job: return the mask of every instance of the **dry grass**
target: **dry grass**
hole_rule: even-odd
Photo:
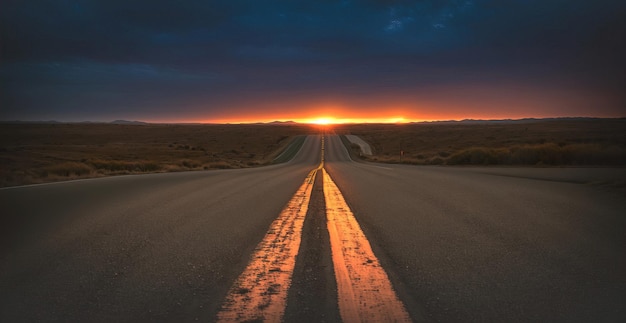
[[[80,178],[96,177],[123,174],[254,167],[269,164],[298,136],[318,132],[317,128],[304,125],[127,125],[93,124],[0,124],[0,186],[10,186]],[[338,134],[357,134],[373,146],[374,155],[366,159],[379,162],[438,165],[626,165],[626,119],[585,119],[484,124],[448,123],[386,125],[344,125],[332,127]]]
[[[358,135],[373,146],[374,154],[366,159],[379,162],[436,165],[551,165],[555,166],[572,165],[626,165],[626,119],[564,119],[501,123],[432,123],[389,125],[346,125],[334,127],[337,133]]]
[[[0,124],[0,186],[10,186],[63,180],[124,174],[215,169],[245,168],[269,164],[297,135],[315,132],[314,128],[302,125],[123,125],[101,124]]]

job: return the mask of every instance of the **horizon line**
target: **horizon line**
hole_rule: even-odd
[[[602,117],[580,116],[562,116],[560,117],[533,117],[511,118],[494,118],[476,119],[472,118],[456,119],[420,120],[415,120],[392,118],[386,120],[374,118],[367,120],[367,118],[344,119],[324,118],[301,119],[285,120],[259,121],[209,121],[205,122],[201,121],[175,121],[171,122],[163,121],[147,121],[119,119],[111,121],[90,121],[92,120],[76,121],[42,120],[0,120],[0,123],[7,124],[13,123],[38,124],[126,124],[130,125],[134,124],[177,125],[175,124],[186,125],[263,125],[280,124],[284,125],[289,124],[312,125],[338,125],[361,124],[404,124],[458,122],[486,122],[509,121],[555,120],[578,119],[626,119],[626,116],[618,117]]]

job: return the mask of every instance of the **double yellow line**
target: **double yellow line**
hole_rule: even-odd
[[[237,322],[257,320],[268,322],[281,322],[286,305],[288,290],[290,285],[300,244],[304,219],[307,212],[313,185],[318,171],[322,171],[324,196],[326,205],[327,227],[329,234],[338,295],[338,303],[341,317],[344,322],[410,322],[411,320],[404,306],[395,293],[386,273],[375,256],[368,241],[338,188],[324,167],[325,139],[322,135],[321,148],[321,161],[319,166],[310,172],[303,183],[271,226],[264,238],[255,250],[244,272],[240,275],[231,288],[218,315],[218,320],[222,322]]]
[[[321,141],[321,159],[320,163],[317,168],[313,169],[307,176],[307,179],[309,183],[314,183],[315,177],[318,171],[322,170],[324,169],[325,155],[325,136],[322,136]]]

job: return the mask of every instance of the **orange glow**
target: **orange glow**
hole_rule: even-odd
[[[597,115],[591,114],[583,101],[571,96],[571,89],[553,89],[548,92],[544,89],[504,83],[498,86],[487,86],[479,84],[466,84],[441,88],[434,87],[420,90],[414,93],[375,93],[354,97],[316,98],[300,97],[260,100],[242,98],[240,102],[219,106],[196,103],[189,107],[189,114],[150,119],[146,118],[142,121],[172,123],[177,122],[200,123],[249,123],[292,122],[322,125],[353,123],[401,123],[474,119],[486,120],[585,116],[610,117],[621,117],[622,113]],[[597,106],[610,106],[615,104],[608,97],[592,97]],[[567,107],[567,113],[563,113],[563,107]]]
[[[237,123],[267,123],[277,121],[331,125],[346,123],[403,123],[460,120],[470,119],[483,120],[565,117],[623,117],[623,110],[602,113],[590,111],[589,102],[594,102],[593,107],[615,106],[614,97],[600,95],[588,96],[586,100],[571,94],[576,92],[576,87],[553,88],[548,91],[540,86],[503,81],[499,84],[463,83],[441,86],[430,86],[418,87],[410,91],[384,91],[368,93],[319,96],[295,93],[287,96],[271,96],[260,98],[243,96],[235,101],[219,105],[201,102],[190,103],[186,110],[188,114],[178,114],[145,120],[150,122]]]
[[[334,124],[336,120],[333,118],[319,118],[317,119],[311,120],[310,123],[322,125]]]
[[[301,240],[301,234],[305,216],[307,212],[312,189],[317,170],[311,171],[301,186],[277,218],[272,224],[264,238],[255,250],[244,272],[240,275],[231,288],[218,315],[218,322],[266,321],[271,322],[280,322],[285,309],[287,296]]]
[[[409,120],[402,117],[380,118],[346,118],[324,117],[319,118],[303,119],[293,120],[300,123],[305,123],[323,125],[338,124],[361,123],[405,123],[414,121],[418,120]]]
[[[192,121],[194,122],[205,123],[222,123],[239,124],[260,123],[283,122],[292,122],[304,124],[324,125],[343,124],[379,123],[404,123],[428,121],[431,120],[405,118],[401,116],[393,117],[334,117],[316,117],[294,118],[287,118],[283,117],[271,118],[263,117],[255,118],[251,117],[243,118],[230,118]]]
[[[338,295],[338,303],[341,317],[344,322],[412,322],[403,304],[397,296],[385,271],[374,254],[368,240],[346,202],[341,192],[324,168],[323,170],[323,188],[325,197],[327,220],[327,226],[329,234]]]

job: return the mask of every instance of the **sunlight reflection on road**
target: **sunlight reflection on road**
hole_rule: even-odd
[[[301,240],[302,227],[307,212],[316,170],[313,170],[278,217],[272,224],[265,237],[257,247],[247,267],[232,286],[221,310],[218,314],[218,322],[236,322],[261,320],[267,322],[280,322],[284,313],[287,296]]]
[[[412,322],[402,303],[396,295],[386,273],[375,256],[368,241],[338,188],[326,171],[324,169],[323,174],[325,200],[332,255],[338,292],[338,298],[341,317],[344,322]]]
[[[278,217],[272,224],[266,235],[255,250],[247,267],[232,286],[217,317],[220,322],[251,321],[280,322],[283,316],[296,260],[299,250],[304,219],[307,212],[315,177],[318,171],[323,171],[323,189],[326,208],[327,228],[329,232],[333,264],[337,286],[339,311],[343,322],[410,322],[411,320],[404,306],[397,296],[385,271],[374,254],[368,241],[338,188],[324,168],[324,140],[322,136],[321,147],[322,161],[318,167],[310,172],[304,182]]]

